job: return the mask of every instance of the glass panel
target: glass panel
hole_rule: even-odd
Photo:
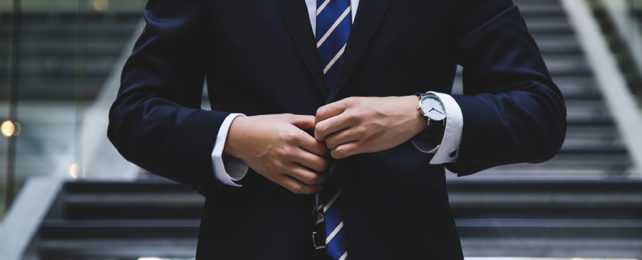
[[[81,56],[86,35],[81,22],[81,14],[82,2],[70,0],[64,1],[50,1],[22,0],[20,31],[19,101],[16,107],[17,117],[22,127],[21,133],[16,138],[16,156],[15,165],[16,185],[21,186],[30,176],[55,175],[57,159],[66,153],[73,141],[77,98],[76,92],[82,89],[82,82],[86,78],[83,60]]]
[[[6,129],[9,125],[3,122],[8,122],[9,118],[9,99],[10,71],[12,60],[10,60],[11,55],[11,50],[10,46],[11,40],[11,21],[13,5],[11,1],[0,1],[0,130],[2,130],[3,123]],[[8,163],[9,138],[5,136],[9,131],[0,131],[0,218],[1,220],[7,206],[8,195],[7,197],[8,167],[11,167]],[[8,132],[3,135],[2,132]]]
[[[89,135],[87,126],[88,108],[93,107],[101,111],[107,111],[110,102],[95,103],[102,92],[113,95],[118,87],[117,80],[105,88],[105,83],[110,75],[117,75],[121,67],[118,63],[140,24],[145,0],[59,0],[55,1],[29,0],[14,1],[20,5],[20,20],[17,37],[11,37],[11,19],[18,17],[13,10],[12,0],[0,0],[0,9],[0,122],[10,119],[10,110],[14,113],[19,131],[14,138],[15,149],[9,149],[10,140],[4,137],[0,138],[0,194],[4,204],[9,173],[15,175],[14,186],[19,187],[31,176],[53,176],[73,178],[91,177],[87,163],[88,154],[96,154],[92,140],[100,140],[101,144],[106,142],[106,127],[107,118],[105,113],[92,119],[95,126]],[[17,71],[17,89],[15,102],[9,102],[10,71]],[[19,48],[14,60],[18,66],[11,65],[10,54],[12,40]],[[10,165],[15,165],[14,170],[9,171]],[[0,208],[5,209],[6,205],[0,203]],[[15,161],[10,155],[15,154]],[[108,97],[112,102],[114,97]],[[93,147],[90,152],[87,147]]]

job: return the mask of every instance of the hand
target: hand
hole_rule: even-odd
[[[314,116],[309,116],[286,114],[266,115],[244,117],[237,117],[231,124],[223,153],[243,160],[254,170],[268,179],[297,194],[312,194],[320,190],[327,177],[326,168],[328,163],[326,159],[328,152],[324,144],[318,141],[304,130],[313,131],[315,120]]]
[[[420,132],[426,127],[427,121],[417,108],[419,99],[415,95],[399,97],[350,97],[324,106],[318,109],[316,115],[315,138],[320,141],[324,141],[333,158],[339,159],[362,153],[370,153],[389,149],[409,140]]]

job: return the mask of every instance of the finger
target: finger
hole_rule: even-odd
[[[315,117],[311,115],[289,115],[288,118],[290,123],[302,130],[305,131],[313,131],[315,127]]]
[[[318,172],[322,172],[326,170],[327,166],[327,159],[318,155],[305,151],[302,148],[299,152],[295,153],[292,159],[295,162],[314,171]]]
[[[356,123],[356,119],[344,113],[343,114],[333,117],[317,123],[315,127],[315,137],[317,140],[324,141],[328,136],[345,129],[350,127]]]
[[[324,143],[321,142],[316,139],[311,135],[307,133],[300,135],[300,137],[297,141],[297,145],[304,150],[322,157],[326,157],[328,155],[329,151]]]
[[[346,99],[344,99],[339,101],[328,104],[325,105],[317,109],[316,116],[316,121],[317,123],[340,114],[344,112],[349,102],[346,102]]]
[[[351,143],[356,142],[362,137],[359,131],[354,128],[349,128],[342,131],[337,132],[325,138],[325,144],[328,149],[332,150],[343,144]]]
[[[356,154],[363,153],[360,151],[361,147],[361,143],[359,142],[351,142],[353,143],[349,143],[340,145],[331,151],[331,154],[332,158],[338,159],[342,159]]]
[[[287,175],[306,185],[318,185],[323,184],[326,180],[328,174],[322,173],[318,173],[301,166],[295,163],[294,162],[285,173]]]
[[[287,175],[280,175],[277,179],[277,183],[287,189],[296,194],[313,194],[321,190],[322,185],[308,185],[300,182]]]

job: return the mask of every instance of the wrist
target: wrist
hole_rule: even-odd
[[[404,113],[410,117],[410,123],[411,121],[410,127],[414,134],[413,136],[418,134],[422,132],[426,127],[428,123],[428,120],[418,108],[418,105],[420,98],[415,95],[403,96],[404,107],[405,105]]]
[[[223,151],[224,155],[235,157],[243,160],[242,144],[243,136],[245,132],[244,130],[247,124],[248,117],[236,117],[232,122],[229,129],[228,134]]]

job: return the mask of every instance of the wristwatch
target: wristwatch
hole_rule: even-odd
[[[416,95],[420,98],[418,108],[427,119],[427,126],[421,133],[414,137],[414,142],[419,145],[423,149],[430,150],[435,148],[440,145],[444,134],[446,123],[447,113],[446,115],[445,106],[438,96],[433,93],[417,93]]]

